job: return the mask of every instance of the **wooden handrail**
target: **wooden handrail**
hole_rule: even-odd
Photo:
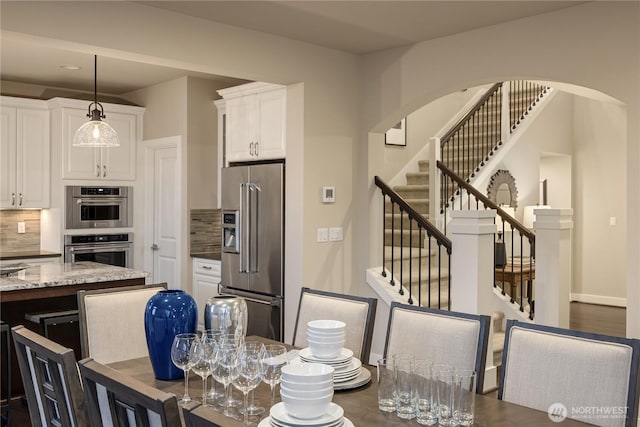
[[[439,230],[412,207],[399,195],[378,176],[375,176],[374,181],[376,185],[380,188],[383,194],[389,197],[392,201],[400,206],[401,211],[405,211],[412,220],[416,221],[418,225],[426,230],[428,235],[434,238],[438,243],[446,248],[448,254],[451,254],[451,240],[448,238]]]
[[[535,241],[535,234],[503,210],[486,196],[466,181],[455,174],[440,161],[437,161],[437,167],[446,175],[455,182],[462,188],[470,194],[471,194],[488,208],[497,210],[500,217],[506,222],[510,224],[512,228],[517,230],[532,243]]]
[[[464,125],[484,104],[504,83],[500,82],[493,85],[464,117],[449,131],[441,138],[441,147]]]

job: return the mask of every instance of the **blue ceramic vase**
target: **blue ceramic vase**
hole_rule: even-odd
[[[155,376],[158,380],[175,380],[183,377],[183,371],[173,364],[171,357],[171,348],[174,337],[178,334],[196,332],[197,324],[197,307],[193,298],[183,290],[162,290],[150,298],[146,306],[144,318],[146,338],[150,358]]]

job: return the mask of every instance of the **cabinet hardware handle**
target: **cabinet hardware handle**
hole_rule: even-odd
[[[255,156],[259,156],[259,143],[257,142],[256,141],[254,145],[255,149]]]
[[[21,193],[19,193],[19,206],[22,206],[23,202],[23,194]]]
[[[11,205],[14,206],[15,206],[16,202],[16,196],[15,192],[13,192],[11,198],[12,196],[12,200]]]
[[[207,270],[211,270],[212,268],[213,267],[209,266],[204,265],[203,267],[202,265],[202,268]]]
[[[107,173],[107,166],[105,165],[103,165],[103,177],[106,177]]]
[[[159,249],[158,245],[154,243],[154,244],[151,245],[151,249],[155,251]]]
[[[249,147],[250,148],[249,153],[251,155],[253,155],[253,145],[255,144],[251,143],[250,142]]]
[[[100,175],[100,166],[98,163],[96,166],[97,168],[96,177],[98,177],[99,179]]]

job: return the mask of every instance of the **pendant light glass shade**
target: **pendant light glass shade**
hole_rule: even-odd
[[[94,101],[89,106],[87,115],[91,119],[81,126],[74,135],[73,146],[82,147],[116,147],[120,145],[118,136],[114,129],[106,122],[102,120],[106,117],[104,114],[102,105],[97,102],[97,56],[94,56]],[[92,111],[92,106],[96,107]]]

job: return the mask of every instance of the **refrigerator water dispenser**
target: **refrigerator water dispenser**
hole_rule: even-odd
[[[228,253],[239,253],[239,238],[237,226],[238,223],[239,211],[223,211],[222,216],[222,226],[223,242],[222,251]]]

